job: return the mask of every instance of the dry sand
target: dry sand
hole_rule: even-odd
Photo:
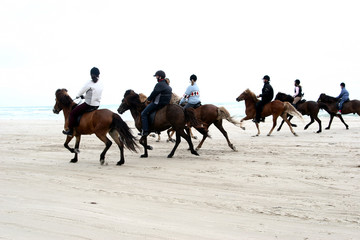
[[[335,119],[331,130],[325,130],[320,134],[313,133],[319,128],[315,122],[308,130],[302,130],[305,124],[297,121],[300,126],[296,129],[298,137],[293,136],[286,125],[279,133],[275,131],[271,137],[265,136],[270,128],[270,118],[261,126],[262,134],[258,137],[251,137],[257,132],[253,123],[247,122],[245,131],[226,122],[225,127],[239,152],[232,151],[219,131],[213,125],[210,129],[213,138],[206,141],[199,153],[199,158],[187,152],[187,143],[183,140],[172,159],[165,158],[174,144],[165,142],[165,133],[162,134],[162,140],[159,144],[153,139],[148,140],[154,148],[148,159],[139,159],[142,149],[137,153],[125,152],[126,162],[123,166],[115,166],[119,158],[119,152],[115,144],[109,149],[106,160],[108,165],[100,167],[99,156],[104,146],[94,135],[83,136],[80,148],[79,162],[75,164],[68,163],[73,155],[62,146],[65,138],[61,132],[63,128],[62,117],[57,120],[0,120],[0,150],[1,154],[0,187],[0,239],[195,239],[284,239],[288,240],[333,239],[339,240],[360,239],[360,152],[359,147],[360,117],[344,116],[351,129],[347,131],[339,120]],[[322,116],[323,126],[327,126],[328,118]]]

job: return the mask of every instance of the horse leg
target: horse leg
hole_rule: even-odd
[[[273,125],[270,131],[267,135],[268,136],[270,136],[272,132],[276,126],[277,125],[277,121],[278,115],[276,116],[277,115],[273,115]],[[286,121],[289,122],[287,118],[288,117],[285,117]]]
[[[196,148],[196,151],[198,151],[202,146],[204,142],[207,137],[207,135],[203,135],[203,138],[202,139]]]
[[[319,119],[317,115],[313,118],[318,122],[319,126],[319,130],[316,132],[319,133],[323,130],[322,129],[321,120]]]
[[[117,163],[117,165],[123,165],[125,163],[124,154],[124,145],[122,141],[121,141],[118,133],[116,132],[118,131],[110,131],[109,133],[112,138],[118,146],[120,151],[120,159]]]
[[[346,127],[347,131],[349,128],[347,124],[346,124],[341,115],[337,115],[341,121]]]
[[[158,133],[158,140],[157,138],[156,142],[160,142],[161,137],[160,139],[160,133]]]
[[[314,121],[314,119],[311,115],[310,117],[311,120],[304,128],[305,131]]]
[[[72,163],[76,163],[78,160],[78,153],[80,152],[79,150],[79,146],[81,137],[80,137],[81,135],[77,136],[76,139],[75,148],[70,148],[68,144],[72,139],[73,138],[72,136],[68,136],[66,139],[65,144],[64,142],[64,147],[70,151],[71,153],[75,153],[74,158],[69,161]]]
[[[111,140],[107,138],[106,133],[95,133],[98,138],[103,142],[105,143],[105,147],[104,149],[100,155],[100,164],[103,165],[104,165],[105,161],[105,157],[106,153],[111,146],[112,144]]]
[[[228,135],[226,131],[223,127],[222,122],[222,120],[218,120],[220,121],[216,121],[214,124],[220,131],[223,134],[227,141],[228,145],[233,151],[237,151],[235,147],[230,141],[228,137]]]
[[[167,130],[168,137],[167,142],[175,142],[174,138],[173,140],[172,137],[174,135],[175,131],[171,128]]]
[[[194,136],[192,132],[191,128],[189,128],[191,138],[195,139],[196,141],[197,137],[198,136]]]
[[[281,115],[281,116],[285,121],[288,125],[290,129],[291,132],[296,136],[298,136],[294,131],[289,120],[287,119],[286,115],[282,114],[284,115]],[[276,125],[276,122],[275,123]]]
[[[189,145],[189,149],[191,152],[193,154],[198,156],[199,155],[196,150],[195,151],[193,145],[189,132],[190,132],[189,128],[186,130],[187,134],[182,130],[180,130],[180,136],[184,138],[188,143]]]
[[[139,142],[140,142],[140,143],[144,148],[144,154],[139,157],[143,158],[147,158],[148,156],[148,150],[147,152],[149,146],[147,144],[147,138],[146,136],[142,136]]]
[[[244,130],[245,130],[245,127],[243,127],[243,121],[249,120],[253,118],[250,118],[252,117],[246,116],[244,118],[240,120],[240,128]]]
[[[179,131],[180,130],[176,131],[176,141],[174,146],[171,152],[167,157],[170,158],[172,158],[176,150],[176,149],[180,143],[181,141],[181,139]]]
[[[329,122],[328,127],[324,128],[327,130],[329,130],[334,117],[333,113],[332,115],[331,113]]]
[[[280,131],[284,122],[285,122],[283,119],[280,125],[277,130],[278,131]]]

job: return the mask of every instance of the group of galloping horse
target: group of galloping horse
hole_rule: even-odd
[[[150,125],[150,132],[159,133],[166,130],[175,132],[176,136],[175,144],[168,157],[172,158],[181,141],[181,137],[185,139],[188,143],[190,152],[195,155],[198,155],[197,151],[201,148],[205,140],[208,136],[208,129],[213,124],[217,127],[227,140],[228,145],[232,150],[236,151],[235,147],[230,141],[222,123],[223,118],[235,125],[239,125],[244,130],[243,123],[246,120],[254,119],[256,112],[255,105],[258,100],[255,94],[247,89],[237,97],[236,101],[245,101],[245,112],[246,116],[239,121],[233,119],[225,108],[209,104],[202,105],[197,108],[190,108],[184,109],[177,104],[169,104],[157,111]],[[95,134],[100,140],[104,142],[105,147],[100,156],[100,163],[104,165],[106,153],[112,144],[111,140],[107,136],[108,133],[118,146],[120,150],[120,159],[116,165],[121,165],[125,163],[124,152],[124,146],[131,151],[136,152],[138,147],[136,140],[129,127],[121,118],[118,114],[106,109],[99,109],[84,114],[79,121],[73,136],[67,136],[64,145],[70,152],[75,154],[73,159],[70,162],[74,163],[78,161],[78,157],[81,135]],[[330,129],[332,121],[335,116],[341,119],[348,130],[348,126],[344,121],[341,115],[338,115],[336,105],[338,99],[325,95],[327,94],[321,94],[317,102],[302,100],[295,107],[291,104],[293,97],[280,92],[276,95],[275,100],[265,105],[262,114],[262,118],[273,115],[273,124],[268,136],[270,136],[277,124],[277,118],[280,116],[283,120],[278,129],[279,132],[283,123],[287,123],[291,131],[295,136],[297,135],[292,128],[294,126],[290,121],[294,115],[301,119],[303,115],[309,115],[311,121],[303,128],[306,129],[316,120],[319,125],[319,129],[316,133],[321,133],[321,121],[318,117],[319,109],[323,109],[330,114],[330,122],[326,129]],[[147,103],[142,100],[141,94],[137,94],[132,90],[127,90],[117,111],[120,115],[129,110],[134,120],[136,129],[141,132],[141,112],[145,108]],[[57,114],[63,111],[66,128],[68,121],[68,117],[72,109],[77,105],[68,94],[66,89],[58,89],[55,94],[56,97],[53,112]],[[360,101],[356,100],[351,100],[344,104],[342,114],[356,113],[360,116]],[[203,137],[198,146],[194,149],[190,132],[191,126],[201,133]],[[145,150],[141,157],[148,157],[148,150],[153,149],[147,142],[147,137],[143,136],[139,141]],[[76,140],[74,148],[70,148],[68,144],[75,135]],[[256,136],[260,135],[259,124],[255,123],[258,131]]]

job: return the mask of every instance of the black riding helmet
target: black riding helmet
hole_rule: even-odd
[[[262,78],[265,80],[270,81],[270,77],[267,75],[266,75]]]
[[[100,74],[100,72],[98,68],[94,67],[93,67],[90,72],[91,75],[99,76]]]
[[[295,82],[298,86],[300,84],[300,80],[298,79],[296,79]]]
[[[162,79],[164,79],[166,76],[165,72],[161,70],[157,71],[154,75],[155,76],[153,77],[158,76]]]
[[[193,81],[197,81],[197,76],[194,74],[193,73],[190,77],[190,81],[193,80]]]

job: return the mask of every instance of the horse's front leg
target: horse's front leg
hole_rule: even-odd
[[[76,136],[75,148],[71,150],[74,150],[71,152],[75,153],[73,160],[72,158],[70,162],[72,163],[76,163],[78,160],[78,154],[80,153],[79,148],[81,137],[81,135],[77,135],[79,136]],[[72,138],[71,136],[70,138]]]
[[[147,144],[147,138],[146,136],[142,136],[139,142],[140,142],[140,143],[144,148],[144,154],[139,157],[143,158],[147,158],[148,156],[148,150],[147,152],[149,146]]]
[[[332,114],[330,114],[330,118],[329,122],[328,127],[325,128],[325,130],[329,130],[334,117],[334,115]]]
[[[346,127],[347,131],[349,128],[347,124],[346,124],[341,115],[337,115],[341,121]]]
[[[276,126],[277,124],[277,120],[278,116],[273,115],[273,125],[270,131],[267,135],[268,136],[270,136],[272,132]],[[285,116],[284,121],[286,118],[287,123],[289,123],[288,119],[287,121],[287,116]]]
[[[245,127],[243,127],[243,123],[244,121],[252,119],[252,117],[246,116],[244,118],[240,120],[240,128],[244,130],[245,130]]]

